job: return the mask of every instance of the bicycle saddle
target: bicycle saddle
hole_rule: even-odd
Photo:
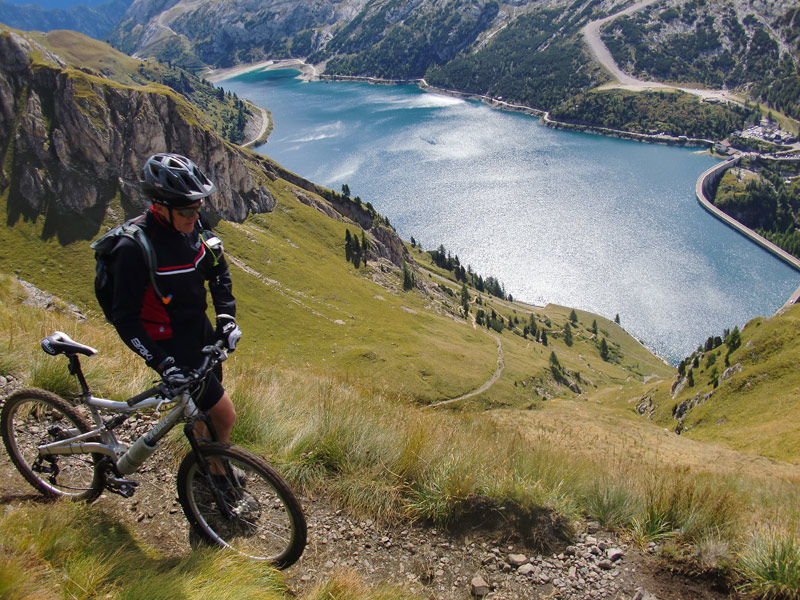
[[[52,355],[65,354],[69,355],[78,354],[82,354],[88,356],[92,356],[98,353],[97,349],[78,343],[73,340],[66,334],[60,331],[56,331],[42,340],[41,345],[45,352]]]

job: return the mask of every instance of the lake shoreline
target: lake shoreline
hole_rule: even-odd
[[[336,108],[337,86],[327,86],[320,80],[313,86],[305,86],[292,71],[274,72],[279,69],[296,69],[301,65],[295,61],[272,62],[239,67],[223,73],[229,77],[248,72],[253,74],[232,79],[222,86],[276,111],[275,117],[290,129],[270,138],[270,145],[261,149],[279,160],[286,160],[296,172],[317,169],[332,180],[334,189],[342,180],[359,189],[360,195],[374,200],[380,198],[391,205],[401,195],[405,197],[396,213],[389,212],[400,224],[404,223],[417,238],[429,239],[452,245],[470,262],[475,262],[480,271],[495,273],[515,291],[514,296],[536,304],[569,304],[603,315],[619,313],[626,319],[626,329],[670,365],[688,354],[682,346],[686,339],[702,339],[736,323],[742,325],[755,315],[769,315],[782,306],[797,285],[794,275],[790,275],[792,285],[773,299],[753,301],[754,305],[765,305],[753,311],[748,306],[749,296],[729,303],[731,297],[742,298],[742,293],[727,290],[720,295],[706,295],[715,301],[708,301],[708,314],[686,303],[685,274],[699,264],[707,271],[718,266],[716,261],[709,267],[701,260],[692,262],[688,268],[681,268],[680,253],[657,255],[651,260],[647,249],[671,246],[664,238],[664,228],[657,229],[651,242],[643,245],[641,234],[623,234],[609,243],[595,240],[599,230],[612,230],[622,222],[628,225],[628,216],[642,215],[643,207],[651,207],[654,185],[669,187],[668,182],[676,178],[664,176],[682,161],[688,161],[687,154],[702,154],[708,168],[715,162],[706,148],[682,149],[679,143],[668,144],[662,139],[647,140],[655,143],[625,148],[624,140],[603,142],[625,136],[598,132],[605,135],[571,136],[567,133],[555,134],[557,127],[548,128],[554,133],[546,133],[543,127],[544,112],[491,99],[429,87],[425,88],[417,81],[392,81],[361,78],[357,80],[384,86],[385,91],[367,86],[343,86],[347,92],[341,108]],[[523,198],[530,199],[519,206],[526,223],[542,225],[538,228],[525,225],[532,231],[537,231],[549,240],[546,249],[540,251],[541,243],[531,241],[530,245],[537,260],[527,265],[522,261],[511,262],[496,252],[492,243],[475,258],[466,249],[479,245],[472,236],[446,236],[454,232],[440,232],[419,217],[420,212],[437,215],[442,186],[446,187],[452,196],[466,198],[476,195],[476,188],[490,195],[496,193],[498,173],[486,174],[487,180],[483,180],[483,169],[488,163],[481,163],[466,175],[458,177],[451,174],[459,167],[451,162],[464,153],[468,159],[474,154],[495,157],[496,152],[505,152],[509,146],[516,147],[510,136],[521,128],[532,131],[528,136],[550,140],[542,149],[530,148],[516,158],[524,162],[533,159],[539,176],[533,179],[530,169],[520,167],[508,175],[525,183]],[[561,235],[554,235],[537,214],[541,209],[542,202],[569,215],[575,208],[575,202],[564,201],[563,207],[559,204],[564,194],[555,190],[571,189],[568,184],[580,183],[581,176],[571,171],[559,171],[556,162],[563,154],[570,157],[579,156],[579,164],[604,174],[611,173],[612,182],[605,186],[606,177],[587,188],[581,184],[575,187],[573,198],[590,198],[602,208],[614,203],[632,202],[635,210],[614,215],[607,211],[609,219],[587,222],[579,218],[569,220],[572,240],[580,239],[595,256],[597,264],[608,265],[614,278],[620,280],[630,279],[632,271],[647,273],[648,285],[657,292],[618,294],[615,287],[604,280],[595,281],[594,271],[578,278],[574,269],[564,267],[564,257],[575,253],[575,245]],[[363,114],[369,124],[364,145],[368,147],[384,133],[385,125],[378,127],[376,123],[391,123],[398,131],[388,130],[393,135],[403,132],[400,137],[404,142],[398,146],[380,144],[376,147],[383,152],[394,150],[391,166],[401,181],[384,191],[376,191],[375,178],[365,174],[386,170],[386,165],[375,164],[375,153],[371,151],[358,159],[349,160],[347,154],[331,153],[340,146],[352,151],[360,128],[349,121],[363,97],[369,99],[378,99],[374,111],[365,105]],[[443,113],[449,118],[463,120],[464,129],[447,130],[426,129],[406,131],[404,123],[413,114],[409,109],[428,115],[431,107],[451,107]],[[420,195],[412,177],[405,175],[421,166],[415,161],[407,165],[405,161],[411,147],[429,156],[425,165],[441,164],[449,167],[439,174],[435,184]],[[632,172],[629,166],[638,157],[659,157],[669,146],[676,146],[677,155],[669,155],[667,163],[655,167],[652,180],[645,188],[627,180]],[[508,219],[496,216],[509,202],[503,201],[497,210],[486,213],[487,225],[492,231],[507,231]],[[682,204],[684,195],[697,205],[693,194],[685,194],[694,187],[702,168],[678,191],[667,197]],[[453,100],[447,100],[444,96],[473,99],[500,109],[493,117],[473,103],[473,108]],[[312,114],[326,114],[326,124],[318,123],[319,118],[299,118],[296,113],[304,108],[307,98]],[[256,92],[261,86],[291,89],[284,98]],[[619,261],[613,257],[620,255],[612,247],[621,243],[638,250]],[[592,158],[573,151],[573,146],[581,148],[586,145],[604,148]],[[669,271],[664,289],[681,291],[674,293],[661,292],[663,263],[675,264]],[[769,264],[762,272],[775,272],[783,286],[787,278],[780,269]],[[665,307],[652,313],[659,317],[642,316],[640,308],[646,306],[652,310],[654,304]],[[465,179],[476,176],[479,185],[462,190]],[[689,224],[678,218],[683,230],[694,230],[698,221],[693,218]],[[629,185],[623,194],[617,195],[612,188],[619,187],[616,178]],[[506,116],[513,112],[528,114],[537,119],[516,119]],[[497,135],[490,135],[482,128],[490,122],[497,127]],[[691,240],[707,239],[706,229],[691,236]],[[665,323],[678,320],[683,324],[679,328],[666,327]],[[573,301],[561,294],[565,288],[569,288]],[[300,152],[297,146],[300,141],[310,147]],[[517,197],[503,189],[501,198]],[[448,217],[443,213],[435,219],[445,223]],[[426,100],[420,95],[424,91],[434,92]],[[737,249],[742,242],[724,241]],[[526,275],[527,270],[536,273],[536,281]],[[551,139],[553,135],[567,135],[562,145],[560,137]],[[399,188],[407,191],[399,195],[390,191]],[[699,285],[693,279],[690,289],[697,290]],[[685,246],[695,252],[694,240]],[[650,222],[644,222],[641,227],[649,231]],[[659,202],[659,206],[676,206],[676,204]],[[542,183],[551,180],[554,186],[550,188]],[[752,277],[754,285],[759,285],[759,277]],[[564,274],[553,278],[554,269]],[[479,211],[483,204],[469,205]],[[345,78],[325,77],[330,80],[345,80]],[[333,131],[329,122],[336,123],[337,129]],[[725,315],[717,318],[722,306]],[[723,272],[717,279],[728,277]],[[481,119],[467,116],[479,114]],[[715,256],[713,247],[708,256]],[[596,285],[598,292],[590,291]],[[675,310],[681,317],[673,316]],[[405,100],[407,94],[412,100]],[[418,200],[424,196],[425,202]]]
[[[307,63],[302,59],[275,59],[208,71],[200,75],[212,83],[218,83],[228,79],[252,72],[285,69],[299,70],[301,80],[353,81],[369,83],[375,85],[416,85],[422,90],[469,100],[479,101],[493,108],[539,117],[545,126],[557,129],[576,131],[646,143],[651,143],[672,146],[699,147],[713,149],[716,142],[712,140],[679,136],[658,135],[607,128],[589,124],[558,121],[550,118],[548,111],[524,105],[510,103],[499,98],[444,88],[429,84],[424,78],[416,78],[401,80],[362,76],[328,75],[324,74],[324,65],[315,65]]]

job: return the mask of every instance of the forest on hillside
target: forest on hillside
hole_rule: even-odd
[[[565,22],[562,18],[562,11],[542,9],[519,17],[496,35],[489,44],[473,54],[463,54],[444,65],[432,65],[425,76],[428,83],[441,87],[497,97],[507,101],[545,110],[553,108],[566,99],[606,81],[608,76],[588,57],[578,31],[583,13],[575,15]]]
[[[691,137],[715,140],[727,137],[730,132],[743,129],[747,122],[758,122],[759,116],[753,107],[704,103],[691,94],[674,91],[658,91],[646,93],[637,93],[625,91],[609,90],[600,92],[591,92],[579,94],[550,111],[550,117],[558,121],[599,126],[625,131],[653,134],[665,133],[672,136],[685,135]]]
[[[720,180],[714,198],[714,204],[723,211],[796,257],[800,258],[800,177],[800,165],[795,163],[772,161],[751,162],[744,159],[738,168],[728,170]]]
[[[616,19],[603,29],[603,40],[617,62],[626,70],[646,79],[703,85],[714,88],[749,88],[749,92],[755,99],[796,118],[800,118],[800,48],[797,44],[800,37],[800,8],[791,9],[777,19],[771,29],[751,13],[740,20],[733,7],[727,7],[719,14],[711,14],[704,0],[691,0],[679,6],[664,9],[661,5]],[[790,51],[782,51],[774,33],[779,31]]]

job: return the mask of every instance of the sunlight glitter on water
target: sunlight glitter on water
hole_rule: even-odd
[[[256,149],[310,180],[337,190],[344,184],[388,218],[404,239],[416,238],[427,250],[443,245],[482,276],[496,276],[516,299],[539,304],[550,302],[592,311],[612,319],[619,313],[624,328],[674,364],[712,335],[778,309],[800,283],[800,274],[706,213],[693,196],[696,178],[717,160],[691,149],[666,147],[548,129],[529,116],[493,110],[481,104],[424,92],[410,86],[392,87],[352,83],[303,83],[290,79],[271,80],[258,74],[225,81],[222,86],[271,110],[276,125],[268,143]]]

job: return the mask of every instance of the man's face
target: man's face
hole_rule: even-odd
[[[169,209],[172,219],[172,224],[175,229],[182,233],[192,233],[195,223],[199,217],[199,211],[202,205],[202,200],[191,205],[178,209]]]

